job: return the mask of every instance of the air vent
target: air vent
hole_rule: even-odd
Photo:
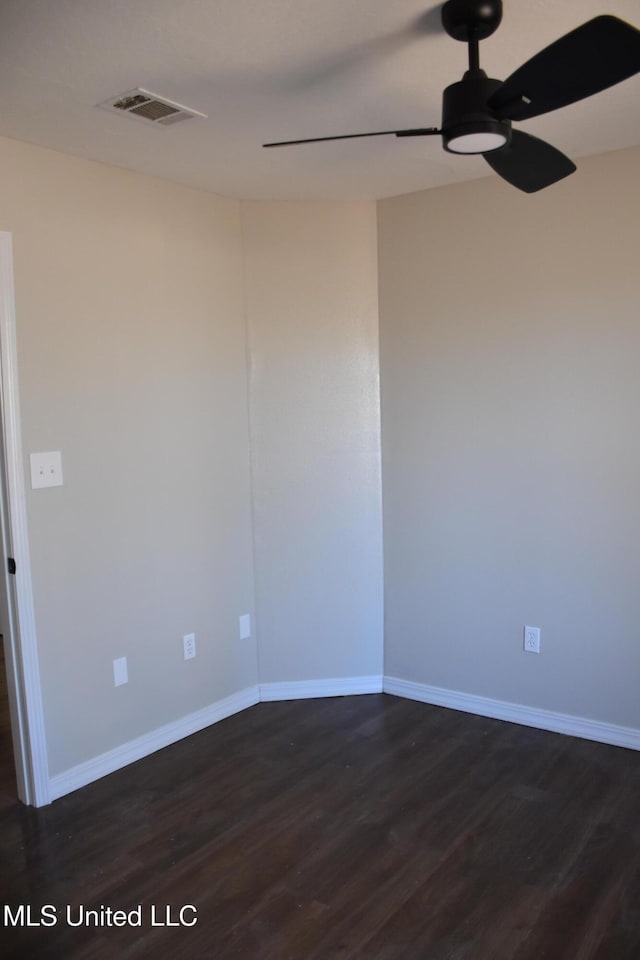
[[[141,88],[136,89],[111,98],[97,105],[112,112],[133,117],[155,125],[167,126],[191,118],[207,118],[205,114],[161,97]]]

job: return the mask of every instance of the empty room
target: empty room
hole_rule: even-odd
[[[640,36],[637,0],[385,2],[381,0],[5,0],[0,5],[0,507],[4,572],[0,591],[0,846],[2,850],[0,946],[6,960],[232,960],[638,960],[640,949]]]

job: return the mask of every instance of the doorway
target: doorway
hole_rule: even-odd
[[[48,769],[34,614],[27,526],[19,402],[12,242],[10,233],[0,231],[0,559],[0,631],[3,635],[2,676],[7,681],[0,685],[0,742],[4,748],[0,760],[0,790],[4,789],[3,774],[5,761],[13,768],[16,791],[13,799],[37,806],[50,803]],[[8,737],[3,736],[7,721],[5,710],[10,718]],[[13,757],[7,757],[6,744],[13,746]]]
[[[0,640],[0,813],[16,803],[18,799],[18,795],[12,739],[5,655],[4,650],[4,640],[3,636]]]

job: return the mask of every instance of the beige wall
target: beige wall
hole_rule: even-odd
[[[35,611],[51,776],[261,681],[274,682],[369,675],[382,673],[382,559],[375,204],[244,204],[12,141],[0,140],[0,229],[13,233],[23,439],[27,478],[29,452],[60,449],[63,457],[64,487],[27,493]],[[113,687],[112,660],[128,658],[129,684]],[[197,659],[183,662],[182,634],[197,635]],[[238,640],[238,616],[252,614],[253,639]],[[254,551],[260,602],[254,607]],[[253,439],[253,503],[251,489],[250,431]],[[256,638],[262,640],[259,673]]]
[[[243,203],[246,293],[251,357],[251,406],[257,609],[259,628],[261,682],[298,681],[382,674],[383,649],[380,442],[377,311],[376,212],[374,203]]]
[[[238,640],[238,615],[253,612],[253,591],[246,354],[242,276],[240,204],[99,164],[95,164],[3,139],[0,143],[0,228],[13,233],[19,366],[25,462],[30,451],[62,450],[64,487],[27,492],[36,618],[50,769],[52,775],[257,682],[256,642]],[[127,656],[130,683],[114,689],[112,659]],[[197,633],[197,659],[183,662],[182,634]]]
[[[62,450],[65,487],[27,493],[38,636],[51,776],[255,683],[370,675],[382,672],[380,449],[376,275],[380,271],[387,675],[640,728],[638,700],[640,602],[635,581],[640,559],[639,450],[635,437],[640,394],[637,149],[582,161],[577,176],[535,197],[525,197],[494,178],[379,203],[378,266],[374,204],[240,203],[11,141],[0,140],[0,229],[13,233],[25,471],[29,451]],[[543,651],[539,658],[521,653],[523,624],[541,626]],[[238,641],[238,615],[250,612],[260,644],[260,671],[255,640]],[[189,664],[182,661],[181,634],[196,631],[199,656]],[[114,689],[111,660],[128,657],[130,683]]]
[[[379,242],[386,631],[386,673],[414,681],[640,728],[640,496],[640,446],[638,438],[640,330],[639,187],[640,150],[634,149],[581,161],[576,176],[536,196],[522,195],[494,177],[379,203]],[[542,653],[537,656],[521,652],[524,624],[542,628]]]

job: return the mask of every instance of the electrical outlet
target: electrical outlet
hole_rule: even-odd
[[[126,684],[128,680],[127,660],[125,656],[121,658],[114,659],[113,664],[114,686],[118,686]]]
[[[183,636],[184,661],[195,658],[196,654],[196,638],[194,633],[192,633],[187,635]]]
[[[524,631],[524,651],[538,654],[540,651],[540,628],[537,627],[525,626]]]

